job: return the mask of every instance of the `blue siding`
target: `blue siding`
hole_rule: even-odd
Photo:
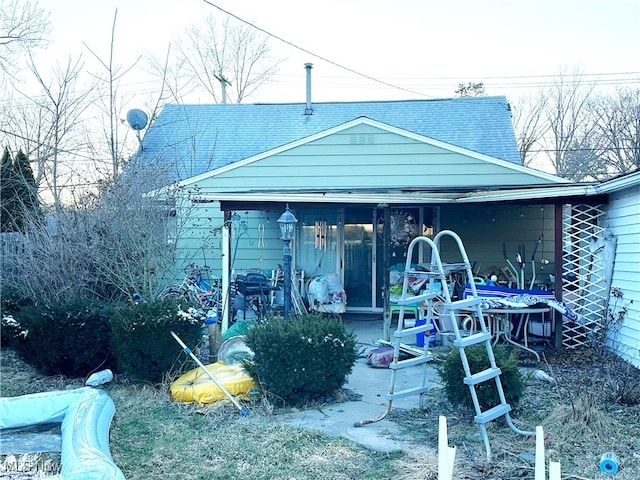
[[[616,254],[612,282],[612,287],[621,289],[624,297],[616,302],[615,298],[610,298],[609,307],[614,315],[623,306],[628,304],[628,310],[616,332],[609,337],[609,345],[621,356],[640,368],[640,229],[640,185],[612,195],[611,196],[607,213],[605,227],[617,236]]]

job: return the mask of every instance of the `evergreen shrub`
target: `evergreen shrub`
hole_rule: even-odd
[[[252,358],[243,360],[245,370],[263,390],[267,396],[291,405],[300,405],[308,401],[328,396],[343,386],[356,361],[357,355],[355,334],[347,331],[341,320],[331,317],[325,317],[320,314],[311,314],[292,318],[287,323],[280,317],[271,318],[268,322],[259,324],[250,329],[246,336],[246,345],[255,353]]]
[[[0,316],[1,320],[0,333],[0,344],[3,348],[10,347],[17,347],[17,343],[26,333],[16,318],[18,317],[21,309],[33,304],[31,299],[23,295],[18,287],[8,284],[0,285]]]
[[[458,349],[454,349],[447,356],[442,364],[437,367],[437,372],[441,379],[449,402],[456,407],[460,405],[471,409],[475,409],[468,386],[464,382],[465,374]],[[523,392],[524,384],[522,376],[518,368],[518,358],[515,349],[509,354],[503,346],[496,346],[493,350],[497,365],[501,370],[501,381],[506,401],[513,406],[518,404]],[[495,382],[493,379],[475,386],[480,406],[483,411],[498,405],[500,401]],[[471,369],[472,374],[488,369],[490,364],[485,345],[475,345],[464,349]]]
[[[111,330],[110,323],[111,309],[110,305],[102,301],[83,299],[77,299],[69,302],[48,306],[35,304],[21,307],[14,317],[19,325],[20,334],[16,348],[21,357],[40,371],[48,375],[60,374],[72,377],[84,377],[95,371],[107,368],[116,368],[117,364],[111,352]]]
[[[141,381],[156,383],[163,382],[165,376],[172,368],[183,349],[169,332],[174,331],[188,347],[193,348],[198,344],[201,338],[201,330],[206,312],[187,306],[184,302],[174,299],[159,299],[157,300],[125,304],[115,310],[112,321],[113,339],[113,346],[120,370]]]

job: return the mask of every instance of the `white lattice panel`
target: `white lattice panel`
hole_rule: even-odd
[[[605,229],[599,224],[599,220],[605,213],[601,206],[581,205],[568,205],[564,207],[563,220],[563,299],[580,317],[580,322],[576,323],[565,320],[563,324],[563,346],[570,348],[575,348],[589,343],[593,331],[603,328],[608,292],[604,286],[604,269],[602,263],[595,261],[593,249],[593,245]]]

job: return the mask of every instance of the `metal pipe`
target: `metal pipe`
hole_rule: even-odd
[[[306,75],[306,100],[305,115],[312,115],[313,111],[311,100],[311,70],[314,64],[310,63],[305,63]]]

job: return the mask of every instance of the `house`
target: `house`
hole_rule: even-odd
[[[511,121],[510,107],[505,97],[477,97],[410,101],[311,103],[309,92],[304,104],[276,104],[167,105],[146,134],[136,161],[154,165],[165,181],[154,186],[177,195],[177,219],[183,219],[176,239],[180,262],[210,265],[222,278],[226,288],[233,273],[255,268],[269,272],[282,264],[282,248],[277,220],[287,204],[298,220],[292,258],[302,292],[306,279],[319,275],[337,274],[346,292],[349,312],[387,314],[390,273],[396,264],[404,264],[407,244],[412,236],[448,229],[459,233],[478,275],[496,274],[508,282],[514,274],[509,266],[521,251],[525,258],[521,270],[526,283],[556,290],[556,298],[568,300],[587,322],[564,329],[556,318],[554,340],[572,348],[590,342],[590,333],[601,328],[611,286],[624,289],[626,299],[638,298],[638,288],[629,277],[638,274],[638,263],[629,253],[638,247],[638,174],[603,184],[577,184],[521,165]],[[603,281],[603,264],[596,262],[590,248],[605,233],[619,235],[617,270]],[[625,348],[636,342],[635,350],[624,355],[638,363],[637,340],[640,330],[636,301],[630,308],[622,330]],[[414,262],[423,263],[428,252],[419,251]],[[443,245],[443,258],[454,253]]]
[[[620,297],[610,296],[607,312],[615,324],[608,335],[607,343],[618,354],[640,368],[640,171],[636,171],[607,181],[595,186],[600,192],[607,194],[608,202],[602,224],[616,239],[615,257],[612,269],[611,285],[619,291]],[[619,314],[625,309],[626,313],[620,319]]]

